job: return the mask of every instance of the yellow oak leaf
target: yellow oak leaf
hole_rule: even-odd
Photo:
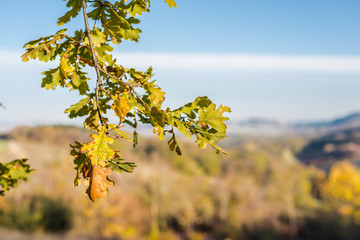
[[[123,93],[120,95],[113,96],[114,103],[113,104],[111,107],[115,112],[116,115],[120,118],[121,122],[125,121],[125,118],[129,111],[134,108],[134,104],[132,104],[129,100],[129,95],[125,93]]]
[[[91,161],[92,166],[99,165],[105,167],[106,164],[108,159],[112,159],[115,153],[107,144],[111,144],[115,141],[114,140],[106,135],[106,129],[107,128],[103,127],[99,134],[93,134],[90,136],[93,140],[88,143],[83,145],[81,148],[81,152],[87,155],[87,156]]]

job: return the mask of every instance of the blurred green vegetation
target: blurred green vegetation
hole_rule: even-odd
[[[66,205],[63,201],[49,197],[34,195],[36,196],[24,197],[18,202],[9,202],[9,206],[5,209],[1,209],[0,216],[0,225],[4,227],[18,229],[24,231],[35,231],[40,229],[49,232],[58,233],[65,232],[71,229],[73,217],[72,214],[71,206]]]
[[[75,173],[69,153],[69,144],[77,138],[87,139],[88,133],[73,127],[45,127],[17,128],[8,135],[9,139],[16,142],[29,159],[31,166],[37,170],[31,177],[30,182],[19,186],[4,197],[0,198],[0,223],[2,231],[19,231],[25,234],[46,233],[61,234],[61,239],[113,239],[216,240],[230,239],[234,240],[297,239],[360,239],[360,170],[351,162],[341,158],[327,172],[302,163],[296,158],[312,141],[299,136],[284,136],[275,138],[235,137],[228,139],[223,147],[228,151],[230,155],[217,155],[212,150],[201,150],[184,140],[179,142],[184,155],[180,157],[168,150],[167,144],[155,138],[141,138],[137,148],[133,150],[131,144],[115,143],[113,147],[117,148],[125,158],[135,162],[139,167],[131,174],[114,174],[110,177],[116,182],[116,187],[110,190],[110,194],[95,204],[89,201],[83,193],[87,186],[78,189],[71,186]],[[12,159],[16,154],[6,149],[7,154],[0,157]]]

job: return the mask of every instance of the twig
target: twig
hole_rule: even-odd
[[[86,31],[89,41],[89,43],[92,55],[94,66],[96,70],[97,75],[96,96],[96,100],[97,108],[100,119],[102,125],[104,125],[100,111],[99,102],[98,97],[99,99],[99,94],[98,92],[102,84],[102,80],[100,75],[100,71],[109,77],[119,81],[121,83],[129,87],[134,93],[137,99],[140,101],[145,109],[147,105],[140,96],[135,90],[135,88],[133,85],[123,81],[121,78],[125,76],[126,72],[123,73],[122,76],[118,77],[112,75],[107,72],[107,71],[103,70],[97,60],[92,42],[91,35],[88,22],[88,18],[86,12],[87,5],[85,0],[82,0],[84,18],[85,22]]]
[[[78,45],[79,43],[80,45],[82,40],[79,41],[71,37],[66,34],[64,34],[63,33],[64,37],[68,38],[68,39],[73,41],[74,42],[78,43]]]
[[[86,33],[84,33],[81,38],[77,45],[76,53],[75,57],[75,61],[76,71],[78,71],[78,60],[77,62],[79,52],[81,45],[82,42],[86,35]]]
[[[124,70],[124,73],[119,77],[114,76],[110,74],[107,71],[103,70],[99,65],[99,70],[107,76],[114,79],[127,86],[133,91],[136,96],[136,98],[140,100],[143,106],[146,107],[146,104],[140,96],[135,90],[135,89],[134,85],[133,85],[122,80],[123,76],[124,77],[126,73]]]
[[[99,66],[99,70],[107,76],[114,79],[127,86],[131,87],[129,83],[123,81],[122,79],[125,75],[126,73],[124,70],[124,73],[119,77],[114,76],[110,74],[106,71],[102,69],[100,65]]]
[[[85,24],[86,33],[88,38],[93,61],[96,71],[97,76],[96,89],[95,97],[96,99],[97,110],[100,120],[101,125],[104,126],[103,118],[102,118],[100,110],[99,101],[99,88],[102,82],[101,75],[100,77],[99,65],[97,61],[93,45],[92,41],[91,34],[89,27],[88,19],[86,11],[87,7],[86,2],[86,0],[82,0],[83,13]]]
[[[99,89],[106,93],[107,95],[111,96],[111,92],[110,92],[103,87],[103,85],[100,85]]]

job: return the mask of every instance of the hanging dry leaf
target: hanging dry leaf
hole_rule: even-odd
[[[107,177],[112,173],[111,169],[95,165],[94,165],[91,171],[90,172],[90,182],[89,186],[86,191],[86,193],[89,197],[94,202],[98,199],[102,198],[104,196],[108,193],[108,187],[114,186],[114,182]]]

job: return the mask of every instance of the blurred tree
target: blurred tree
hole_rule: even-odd
[[[336,209],[339,215],[346,217],[352,218],[355,222],[355,223],[360,224],[360,170],[355,167],[348,161],[341,161],[332,166],[328,177],[323,183],[321,187],[321,196],[326,204],[331,209]]]

